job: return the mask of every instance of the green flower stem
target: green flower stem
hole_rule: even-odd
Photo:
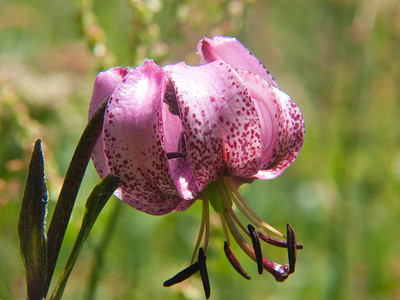
[[[98,216],[110,197],[118,186],[118,185],[115,179],[112,175],[105,176],[100,183],[96,185],[86,202],[81,228],[72,250],[59,281],[50,299],[55,300],[61,299],[63,293],[70,275],[83,245],[91,230]]]
[[[47,245],[48,261],[47,268],[46,283],[42,297],[46,298],[53,274],[61,246],[72,211],[85,171],[95,144],[100,136],[103,125],[104,112],[108,101],[107,98],[97,110],[87,125],[79,141],[65,177],[50,224],[47,236],[48,241]]]
[[[112,236],[115,230],[117,221],[119,218],[121,211],[122,205],[121,201],[115,201],[113,210],[109,219],[106,225],[106,228],[102,238],[98,246],[97,247],[94,260],[94,264],[91,271],[90,280],[88,285],[87,296],[83,299],[90,300],[95,299],[96,288],[98,284],[99,280],[99,275],[101,268],[103,264],[104,256],[105,251],[108,246]]]

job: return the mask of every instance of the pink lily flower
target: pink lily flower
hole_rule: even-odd
[[[198,66],[188,66],[182,63],[161,68],[148,59],[143,65],[133,69],[117,67],[98,74],[95,84],[89,112],[90,117],[102,101],[109,98],[105,114],[102,136],[96,144],[92,157],[99,175],[103,177],[110,173],[116,178],[119,184],[116,196],[134,208],[153,215],[160,215],[186,209],[198,199],[203,199],[203,215],[201,228],[195,252],[200,251],[198,261],[194,263],[194,253],[191,266],[164,283],[167,287],[185,279],[200,270],[207,298],[209,295],[209,287],[205,263],[205,253],[208,247],[209,225],[208,202],[219,213],[226,237],[225,251],[229,260],[239,273],[249,279],[230,249],[228,229],[238,244],[258,265],[259,274],[265,268],[279,281],[283,281],[293,272],[297,249],[303,246],[296,243],[292,227],[288,225],[287,241],[277,239],[266,233],[267,229],[283,236],[254,213],[240,195],[237,189],[242,183],[251,182],[255,179],[271,179],[277,177],[297,158],[304,140],[304,124],[301,112],[289,96],[282,92],[266,68],[236,38],[216,37],[212,39],[204,38],[199,42],[198,50],[205,63]],[[284,266],[271,262],[262,256],[259,238],[289,250],[289,266]],[[233,202],[251,223],[246,229],[232,210]],[[240,230],[251,238],[252,247],[241,234]],[[200,246],[205,230],[204,249]]]

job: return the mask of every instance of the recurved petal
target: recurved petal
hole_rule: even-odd
[[[198,45],[198,50],[200,54],[207,62],[211,62],[217,59],[223,60],[237,70],[244,70],[252,72],[262,77],[272,86],[279,87],[270,73],[256,57],[239,41],[236,38],[217,36],[212,39],[206,38],[201,39]]]
[[[256,174],[260,167],[261,151],[261,131],[256,110],[244,82],[232,67],[220,60],[196,67],[189,67],[182,63],[165,67],[170,72],[169,76],[175,89],[185,139],[188,158],[200,191],[210,183],[224,175],[246,177]]]
[[[124,78],[128,71],[126,68],[119,67],[115,67],[105,71],[98,74],[95,81],[94,88],[90,104],[89,111],[89,120],[102,102],[109,97],[115,88],[118,83]],[[104,148],[103,139],[101,135],[96,144],[92,153],[92,157],[95,167],[98,172],[100,177],[102,178],[107,175],[110,171],[108,167],[104,153]]]
[[[275,92],[276,89],[270,85],[261,77],[251,72],[238,70],[238,73],[244,81],[250,93],[256,108],[261,127],[262,141],[262,156],[260,169],[264,169],[271,165],[275,158],[277,144],[279,140],[279,124],[282,112],[281,105],[278,96]]]
[[[103,101],[109,97],[115,88],[117,84],[121,81],[128,72],[128,69],[121,67],[114,67],[102,72],[98,73],[95,80],[94,87],[89,109],[89,118],[94,114],[96,110]]]
[[[163,214],[173,210],[180,203],[181,199],[172,179],[168,168],[167,157],[164,147],[164,139],[162,115],[163,98],[165,91],[164,71],[153,62],[148,60],[141,66],[131,70],[117,86],[111,96],[106,110],[104,122],[104,142],[107,160],[112,174],[117,178],[121,190],[117,194],[123,201],[136,208],[151,214]]]
[[[305,130],[303,117],[299,108],[289,96],[277,88],[273,88],[281,105],[282,111],[279,122],[279,140],[277,144],[275,158],[271,165],[264,170],[258,172],[255,177],[261,179],[272,179],[277,177],[283,173],[286,168],[292,164],[299,154],[304,140]]]
[[[180,210],[186,210],[195,201],[188,201],[184,200],[176,204],[177,200],[176,197],[171,197],[167,199],[163,199],[163,201],[158,201],[156,206],[154,202],[148,202],[149,198],[150,199],[154,200],[154,193],[151,191],[143,191],[139,192],[135,191],[129,194],[125,192],[121,189],[119,189],[113,194],[127,204],[139,210],[148,214],[155,215],[163,215],[169,213],[173,210],[175,211]],[[172,209],[175,205],[176,207]],[[180,209],[178,208],[183,207]]]

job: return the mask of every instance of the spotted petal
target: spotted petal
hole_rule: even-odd
[[[217,59],[221,59],[237,70],[244,70],[252,72],[262,77],[272,86],[279,87],[270,73],[256,57],[239,41],[235,38],[231,37],[225,37],[217,36],[212,39],[204,38],[200,41],[197,48],[200,54],[205,60],[207,62],[211,62]]]
[[[258,172],[255,177],[261,179],[272,179],[277,177],[283,173],[286,168],[292,164],[299,154],[304,140],[305,133],[304,120],[300,110],[288,95],[276,88],[273,88],[281,106],[282,112],[279,119],[279,140],[276,146],[276,152],[274,161],[265,169]]]
[[[279,137],[279,123],[281,119],[282,110],[280,101],[275,91],[277,89],[270,85],[261,77],[251,72],[238,70],[238,73],[246,84],[255,105],[260,123],[262,136],[262,161],[260,169],[264,169],[270,166],[274,162],[276,154]]]
[[[155,215],[168,213],[177,207],[181,199],[169,171],[166,153],[164,149],[164,136],[162,122],[162,109],[165,90],[165,81],[162,69],[151,61],[146,61],[144,65],[131,70],[117,86],[111,96],[106,110],[104,122],[104,142],[107,160],[112,174],[118,179],[120,190],[116,193],[123,201],[140,210]]]
[[[259,169],[261,161],[261,130],[256,110],[248,91],[243,81],[238,75],[236,71],[223,61],[218,60],[211,63],[195,67],[189,67],[182,63],[165,67],[175,88],[176,96],[182,123],[188,157],[194,173],[196,181],[200,190],[204,188],[212,181],[225,176],[233,176],[248,177],[256,174]]]
[[[102,102],[110,96],[118,83],[121,82],[125,75],[127,74],[128,70],[124,68],[120,67],[116,67],[105,71],[98,74],[95,81],[94,88],[90,104],[89,111],[89,117],[90,119]],[[103,137],[101,136],[97,142],[92,153],[92,156],[95,167],[98,172],[100,177],[102,178],[111,172],[109,169],[104,152],[104,148]]]

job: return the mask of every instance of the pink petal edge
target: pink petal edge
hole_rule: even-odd
[[[203,58],[208,62],[210,62],[219,59],[223,60],[237,70],[244,70],[252,72],[262,77],[271,85],[278,88],[278,85],[270,73],[260,61],[238,40],[233,37],[216,36],[212,39],[204,37],[198,44],[198,51]]]
[[[119,67],[115,67],[99,73],[96,77],[94,88],[89,108],[89,119],[90,119],[101,103],[111,95],[116,86],[124,77],[128,71],[126,68]],[[104,152],[103,136],[101,135],[98,140],[94,147],[92,154],[92,159],[95,167],[101,178],[102,178],[111,172],[109,169]]]

